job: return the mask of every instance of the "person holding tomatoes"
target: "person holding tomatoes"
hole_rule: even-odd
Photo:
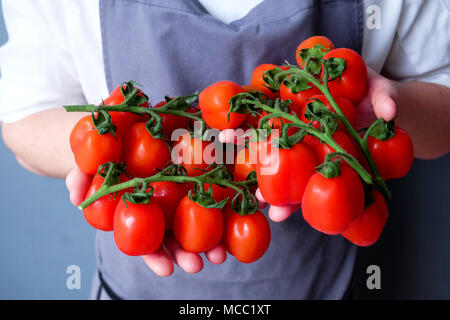
[[[378,117],[390,121],[399,113],[397,123],[411,134],[416,158],[431,159],[447,154],[450,145],[449,126],[450,79],[448,49],[449,40],[445,30],[449,23],[448,9],[442,1],[400,1],[379,3],[383,17],[383,32],[368,28],[363,14],[373,1],[346,1],[248,0],[244,1],[184,0],[113,1],[99,0],[49,2],[34,0],[23,6],[20,2],[3,0],[3,7],[10,40],[0,51],[2,74],[0,82],[0,115],[3,138],[24,168],[40,175],[65,178],[72,203],[77,206],[83,201],[91,185],[93,171],[85,172],[74,161],[68,142],[71,129],[82,116],[59,109],[61,105],[87,102],[97,104],[125,80],[132,79],[143,85],[152,105],[162,101],[165,95],[186,95],[226,79],[221,85],[223,97],[244,91],[241,86],[251,84],[253,70],[262,64],[281,65],[286,58],[293,64],[297,61],[296,48],[307,38],[306,48],[318,43],[336,57],[347,57],[352,61],[344,76],[351,78],[366,73],[367,81],[359,84],[368,92],[362,96],[359,88],[342,86],[331,89],[355,106],[357,126],[363,127]],[[245,252],[229,239],[218,245],[199,246],[206,259],[198,253],[185,251],[183,225],[174,225],[179,240],[169,234],[161,247],[155,249],[153,242],[148,244],[154,251],[137,259],[125,255],[115,247],[113,233],[103,232],[97,236],[98,274],[92,288],[92,298],[103,299],[343,299],[349,297],[357,249],[343,238],[326,237],[309,227],[299,213],[286,221],[300,205],[272,206],[264,211],[271,219],[270,228],[272,239],[265,255],[253,264],[241,263],[259,257],[262,250],[255,250],[251,259],[242,256]],[[210,91],[200,96],[200,106],[207,115],[206,121],[223,129],[222,136],[229,134],[229,123],[218,123],[214,113],[223,114],[224,110],[210,101]],[[139,152],[139,146],[154,143],[137,123],[131,136],[136,142],[128,146],[132,152]],[[152,223],[142,208],[133,206],[128,213],[124,207],[116,219],[118,224],[132,214],[148,224]],[[242,227],[244,222],[227,209],[223,218],[216,211],[214,220]],[[154,204],[155,219],[165,226],[164,208]],[[248,225],[268,229],[258,213]],[[155,147],[162,160],[167,159],[167,150],[163,144]],[[369,68],[361,68],[353,52],[359,52]],[[240,115],[232,115],[231,120],[236,124],[246,120]],[[142,170],[138,158],[133,156],[136,173]],[[324,230],[334,233],[339,226],[323,226]],[[346,237],[358,237],[357,231],[348,230]],[[237,259],[227,257],[226,248],[235,253]],[[296,93],[283,89],[281,95],[288,97]],[[302,145],[297,149],[310,155],[307,147]],[[190,202],[182,198],[183,205],[192,209]],[[155,163],[150,170],[157,170],[163,163]],[[256,194],[261,202],[265,201],[259,189]],[[366,226],[363,218],[354,224]],[[311,155],[310,168],[316,164]],[[311,89],[310,95],[320,94]],[[298,102],[305,97],[295,96]],[[372,238],[361,242],[372,243]]]

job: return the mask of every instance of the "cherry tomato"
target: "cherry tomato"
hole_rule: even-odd
[[[221,210],[216,208],[205,208],[190,200],[188,195],[181,200],[174,217],[173,226],[173,232],[175,237],[184,249],[189,252],[199,253],[211,250],[219,244],[221,240],[223,232],[223,215]]]
[[[164,214],[166,230],[171,230],[173,223],[173,218],[179,203],[187,194],[187,189],[185,184],[183,184],[165,181],[160,181],[158,182],[154,182],[150,184],[154,189],[152,198],[152,202],[158,204],[162,210]]]
[[[213,84],[202,91],[199,96],[199,105],[202,112],[202,117],[209,127],[220,130],[237,128],[245,119],[247,115],[234,112],[229,113],[230,106],[229,101],[232,97],[244,91],[241,86],[231,81],[221,81]]]
[[[245,263],[251,263],[262,257],[270,245],[271,235],[270,225],[266,217],[259,211],[243,216],[235,212],[230,207],[224,211],[224,226],[223,243],[229,253],[233,255],[238,261]]]
[[[127,170],[132,176],[139,177],[145,177],[153,175],[157,173],[157,169],[163,169],[167,163],[171,160],[171,155],[170,150],[165,140],[153,138],[146,128],[144,121],[133,124],[128,130],[127,135],[127,142],[124,147],[124,154],[123,158],[127,166]]]
[[[117,247],[124,253],[131,256],[136,256],[149,254],[154,252],[161,246],[165,233],[165,227],[164,214],[160,207],[152,201],[147,204],[142,204],[124,203],[124,201],[119,201],[115,212],[114,221],[114,237]]]
[[[284,118],[280,117],[281,118],[270,118],[267,122],[270,128],[275,129],[281,129],[281,124],[285,124],[293,122]],[[291,104],[293,103],[289,104],[289,114],[294,115],[299,115],[297,107],[293,104]],[[292,127],[288,129],[288,135],[292,135],[298,132],[300,128],[294,127]],[[262,111],[260,116],[258,122],[264,117],[269,114],[265,111]]]
[[[188,176],[197,176],[202,175],[207,168],[211,163],[215,162],[215,149],[209,149],[215,147],[209,142],[203,141],[199,139],[191,137],[189,133],[187,133],[179,137],[178,143],[177,141],[174,146],[173,151],[175,158],[175,162],[180,164],[186,168]],[[207,152],[209,150],[212,152]]]
[[[357,159],[358,159],[358,154],[355,148],[354,144],[348,134],[341,130],[337,130],[332,136],[335,142],[340,146],[348,153]],[[322,143],[318,142],[320,143],[315,144],[315,152],[318,160],[321,164],[325,159],[326,155],[330,153],[337,152],[331,147],[327,143]]]
[[[146,119],[145,115],[134,114],[129,112],[110,112],[113,124],[117,125],[117,131],[121,132],[125,130],[130,126],[138,121],[142,121]],[[118,105],[124,102],[125,98],[121,91],[121,86],[117,86],[110,94],[111,95],[102,102],[107,106]],[[140,105],[140,107],[146,108],[150,107],[148,102],[145,102]],[[140,96],[144,96],[144,94],[140,89],[137,95]],[[126,88],[126,85],[123,85],[123,88]]]
[[[330,91],[333,97],[339,97],[344,98],[353,103],[357,103],[363,98],[366,93],[367,87],[367,69],[364,61],[358,53],[348,48],[340,48],[329,51],[325,56],[324,59],[335,58],[341,58],[346,60],[346,67],[339,80],[339,77],[333,80],[328,82]]]
[[[404,177],[409,171],[412,165],[414,158],[414,151],[412,142],[406,131],[395,125],[394,131],[395,135],[387,140],[383,141],[373,137],[368,137],[368,148],[370,153],[381,176],[384,180],[391,179],[396,179]]]
[[[352,220],[363,212],[364,208],[364,192],[362,184],[358,175],[352,168],[345,164],[340,166],[340,175],[332,178],[327,178],[317,172],[310,179],[304,192],[302,203],[302,211],[304,219],[314,228],[326,234],[340,234],[349,226]]]
[[[292,121],[282,118],[271,118],[267,122],[270,127],[270,128],[279,129],[281,128],[281,123],[284,124],[289,123]],[[262,111],[259,119],[258,122],[265,116],[269,114],[265,111]],[[292,112],[289,113],[292,114]]]
[[[306,135],[305,135],[302,141],[305,145],[307,145],[310,149],[311,150],[315,151],[318,144],[320,144],[320,140],[314,136],[308,134]],[[319,162],[320,164],[320,161]]]
[[[334,99],[341,110],[345,116],[352,126],[355,126],[356,122],[356,112],[355,108],[351,102],[343,98],[335,97]],[[324,103],[326,108],[334,113],[336,113],[334,109],[327,99],[324,95],[314,95],[309,100],[314,101],[312,100],[317,99]],[[301,120],[308,124],[312,121],[306,118],[305,114],[307,105],[311,101],[307,101],[303,106],[300,116]],[[318,129],[320,125],[318,121],[313,121],[313,126]],[[345,126],[342,122],[338,124],[340,129],[345,130]]]
[[[275,68],[282,68],[280,69],[285,70],[289,67],[283,67],[273,64],[261,64],[255,68],[252,74],[250,85],[251,85],[251,88],[256,88],[263,93],[270,99],[275,99],[280,96],[278,92],[279,91],[275,92],[268,88],[266,83],[263,78],[263,76],[264,72]]]
[[[260,117],[256,115],[248,114],[244,122],[244,127],[249,128],[258,128],[259,122]],[[260,88],[260,87],[253,85],[245,85],[241,88],[246,92],[255,92],[262,91]],[[270,91],[271,90],[267,89],[265,90],[269,90]]]
[[[117,86],[110,94],[110,96],[104,100],[104,104],[107,105],[118,105],[124,102],[125,98],[121,91],[121,86]],[[146,108],[150,107],[148,101],[141,104],[140,107]],[[146,95],[142,92],[143,91],[139,89],[139,91],[136,96],[139,96],[144,97]],[[122,85],[122,88],[126,89],[126,85]],[[121,113],[125,113],[129,114],[126,112],[118,112]]]
[[[100,165],[111,161],[115,162],[120,160],[122,153],[122,139],[116,132],[117,138],[110,133],[100,135],[96,129],[89,129],[82,134],[82,131],[88,128],[86,117],[79,120],[85,124],[77,124],[71,134],[70,142],[74,155],[75,161],[80,170],[89,175],[94,175]]]
[[[92,119],[90,115],[86,115],[77,122],[73,128],[71,132],[70,139],[70,144],[72,152],[75,153],[79,146],[81,145],[85,135],[87,131],[89,131],[95,129],[95,127],[92,121]]]
[[[228,198],[227,205],[228,206],[230,205],[232,200],[236,194],[236,191],[228,187],[223,187],[216,184],[212,184],[213,192],[213,199],[217,202],[223,201],[224,199]],[[205,191],[209,190],[210,186],[210,184],[204,184],[204,187]]]
[[[247,179],[248,176],[251,172],[256,170],[256,160],[253,156],[253,152],[248,148],[242,148],[238,153],[235,160],[234,169],[234,175],[235,179],[239,181],[243,181]]]
[[[342,234],[346,239],[359,246],[370,246],[376,242],[381,234],[388,219],[388,210],[385,199],[378,191],[374,190],[372,193],[375,199],[375,202],[367,208],[364,211],[361,215],[352,221]]]
[[[122,195],[126,192],[131,190],[122,190],[115,194],[110,194],[103,197],[99,199],[93,203],[83,210],[84,217],[89,224],[95,228],[104,231],[113,231],[114,216],[115,210],[117,205],[120,200]],[[86,195],[86,199],[90,197],[99,190],[102,185],[104,181],[103,177],[97,174],[93,178],[91,185]],[[123,175],[120,182],[124,182],[130,179]]]
[[[167,139],[171,140],[173,131],[177,129],[188,129],[188,122],[186,118],[180,116],[168,114],[160,114],[162,121],[163,132],[167,138]],[[163,106],[167,103],[166,101],[162,101],[160,102],[153,107],[155,108],[159,108]]]
[[[326,48],[321,51],[325,51],[334,49],[334,45],[331,40],[324,36],[313,36],[305,40],[297,47],[296,52],[296,58],[297,62],[300,67],[303,67],[304,62],[300,57],[300,50],[312,48],[319,44]]]
[[[259,121],[260,117],[256,115],[248,114],[245,121],[245,128],[253,128],[257,129],[259,125]]]
[[[299,204],[302,200],[304,190],[309,179],[315,172],[315,168],[318,163],[315,154],[304,144],[300,142],[289,149],[279,149],[268,143],[266,152],[259,150],[258,161],[257,160],[256,170],[259,187],[261,194],[268,203],[272,205],[281,206]]]
[[[283,81],[280,87],[280,96],[282,100],[292,100],[293,104],[292,111],[299,115],[301,114],[302,108],[305,104],[312,96],[317,95],[321,93],[319,89],[310,83],[308,84],[311,88],[295,93],[293,93],[291,89],[286,86]]]

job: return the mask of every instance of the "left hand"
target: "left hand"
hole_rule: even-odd
[[[367,90],[366,94],[360,102],[355,106],[357,113],[357,121],[356,130],[370,126],[377,118],[382,118],[386,121],[390,121],[395,117],[397,110],[397,101],[398,93],[394,82],[380,75],[370,68],[368,68]]]

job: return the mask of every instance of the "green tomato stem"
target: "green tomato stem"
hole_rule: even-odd
[[[373,173],[375,182],[381,189],[383,193],[387,200],[391,200],[391,194],[386,184],[382,178],[378,170],[368,149],[367,143],[367,139],[362,139],[357,132],[350,123],[332,96],[329,90],[327,85],[322,85],[318,80],[308,73],[304,71],[300,71],[306,76],[307,76],[309,81],[313,84],[320,90],[330,103],[338,116],[338,120],[342,122],[356,142],[361,149]],[[376,123],[379,122],[375,122],[371,127]]]
[[[97,192],[81,203],[78,208],[82,210],[106,195],[115,193],[125,189],[134,188],[146,184],[163,181],[178,183],[192,182],[198,184],[202,189],[204,183],[213,184],[219,184],[219,185],[231,188],[237,192],[243,194],[242,188],[247,188],[247,186],[256,183],[255,179],[237,182],[225,180],[209,178],[216,170],[214,169],[200,176],[193,177],[185,176],[173,176],[165,175],[163,171],[151,177],[143,178],[135,178],[119,184],[109,186],[104,183]]]
[[[94,112],[100,110],[104,110],[110,112],[129,112],[137,114],[150,114],[153,112],[159,114],[170,114],[192,119],[198,121],[204,121],[200,116],[201,112],[194,113],[190,113],[182,111],[176,110],[172,110],[163,107],[159,108],[147,108],[132,106],[128,106],[123,103],[119,105],[104,106],[102,105],[98,106],[93,104],[83,105],[72,105],[64,106],[64,109],[68,112]]]
[[[342,147],[337,144],[329,133],[323,133],[311,126],[306,124],[297,117],[293,115],[287,113],[270,107],[262,103],[254,103],[254,101],[248,100],[244,100],[243,102],[255,104],[258,107],[273,114],[275,114],[288,120],[292,122],[295,126],[305,130],[310,134],[316,137],[325,142],[329,145],[337,152],[343,153],[347,154],[347,162],[361,177],[366,183],[371,184],[373,183],[371,176],[359,163],[355,158],[347,153]]]

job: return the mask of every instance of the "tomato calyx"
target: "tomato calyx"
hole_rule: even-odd
[[[311,120],[311,124],[314,125],[313,122],[314,121],[318,122],[321,126],[322,131],[328,131],[332,136],[337,129],[339,124],[339,120],[336,114],[331,111],[327,108],[323,102],[316,98],[312,98],[306,105],[305,113],[304,114],[307,119]]]
[[[232,201],[232,206],[231,204],[233,211],[234,211],[242,216],[244,216],[255,213],[258,211],[258,202],[256,198],[253,194],[249,189],[244,189],[244,193],[237,193],[235,197],[234,197]],[[255,175],[256,177],[256,173],[255,171]]]
[[[247,185],[250,187],[255,186],[257,186],[257,177],[256,170],[254,170],[250,172],[245,180],[249,182]]]
[[[173,164],[161,171],[160,170],[160,174],[164,174],[168,176],[187,176],[187,170],[181,165],[177,164]]]
[[[366,136],[370,136],[382,141],[385,141],[395,136],[395,130],[394,132],[395,124],[394,120],[392,120],[388,122],[384,121],[384,119],[380,118],[377,121],[372,124],[366,132]]]
[[[154,190],[153,186],[149,186],[148,182],[143,182],[143,183],[139,185],[134,188],[133,193],[127,192],[122,196],[122,198],[125,203],[126,206],[127,203],[138,204],[146,204],[150,203],[151,200],[153,195]]]
[[[334,160],[325,160],[322,164],[317,167],[316,171],[326,178],[331,179],[340,176],[341,158],[338,158]]]
[[[271,90],[275,92],[280,90],[281,83],[284,78],[292,73],[291,67],[294,67],[291,65],[282,65],[284,66],[274,68],[269,70],[266,70],[263,74],[263,79],[266,83],[268,85],[265,85],[271,89]]]
[[[286,71],[279,67],[275,67],[277,68],[270,69],[264,72],[263,75],[263,79],[266,84],[265,87],[272,91],[272,92],[276,92],[280,90],[280,83],[277,78],[279,77],[282,72]]]
[[[295,73],[287,77],[282,81],[284,85],[290,89],[293,94],[297,93],[301,91],[307,90],[311,88],[312,88],[308,79],[302,74],[298,73]]]
[[[315,75],[320,74],[322,67],[322,60],[325,55],[331,49],[323,47],[320,43],[314,46],[315,47],[301,49],[299,52],[299,56],[304,63],[302,63],[304,69],[310,72]]]
[[[240,93],[232,97],[229,101],[230,108],[228,112],[245,113],[253,114],[259,110],[259,108],[255,106],[254,102],[258,101],[265,103],[269,101],[267,97],[263,93],[259,91],[255,92],[252,91]]]
[[[332,57],[323,61],[324,73],[324,81],[332,81],[337,78],[339,78],[338,82],[340,82],[341,77],[346,68],[346,63],[345,59]]]
[[[96,130],[97,130],[100,135],[104,135],[105,134],[110,133],[116,138],[117,138],[115,134],[117,129],[117,127],[113,124],[111,116],[107,111],[103,110],[98,110],[91,113],[91,118]]]
[[[159,112],[171,114],[170,112],[173,111],[177,112],[178,111],[185,112],[194,105],[198,100],[199,91],[187,96],[178,96],[174,98],[168,97],[170,96],[165,96],[166,103],[157,109]],[[146,127],[147,131],[151,134],[153,138],[158,139],[162,139],[166,141],[170,145],[168,138],[170,137],[166,137],[163,131],[163,120],[159,113],[153,111],[154,109],[148,112],[150,118],[146,123]],[[201,129],[202,132],[206,130],[204,123]]]
[[[219,202],[214,199],[213,194],[213,189],[212,185],[213,183],[223,188],[227,187],[226,183],[233,181],[233,174],[227,169],[225,165],[211,164],[205,171],[204,175],[203,175],[206,179],[205,180],[197,181],[193,189],[188,192],[188,196],[190,200],[196,203],[205,208],[217,208],[222,209],[227,203],[229,199],[228,197]],[[206,191],[205,189],[205,184],[210,186]],[[211,167],[213,170],[208,171]],[[224,181],[224,184],[219,183]]]
[[[99,166],[97,173],[97,174],[103,178],[104,178],[104,184],[108,186],[114,185],[119,183],[120,181],[120,177],[124,174],[126,173],[126,167],[125,163],[121,162],[108,162]]]
[[[228,201],[228,197],[219,202],[216,201],[213,197],[213,193],[212,182],[209,186],[208,190],[204,190],[203,185],[196,184],[193,189],[188,192],[188,196],[190,200],[196,203],[205,208],[216,208],[221,209],[225,206]]]
[[[146,130],[150,133],[153,138],[158,139],[164,139],[166,138],[162,130],[163,128],[162,123],[162,119],[160,115],[156,113],[150,111],[149,116],[150,114],[150,118],[145,124]]]
[[[186,111],[190,108],[197,103],[198,103],[199,91],[196,91],[196,92],[190,95],[173,97],[165,96],[165,99],[167,103],[161,107],[159,108],[162,110],[167,109],[165,110]]]
[[[144,92],[134,86],[136,85],[140,85],[134,81],[129,81],[127,82],[123,82],[121,86],[120,85],[120,90],[124,98],[124,102],[126,105],[133,106],[140,106],[146,103],[148,103],[148,97]]]

